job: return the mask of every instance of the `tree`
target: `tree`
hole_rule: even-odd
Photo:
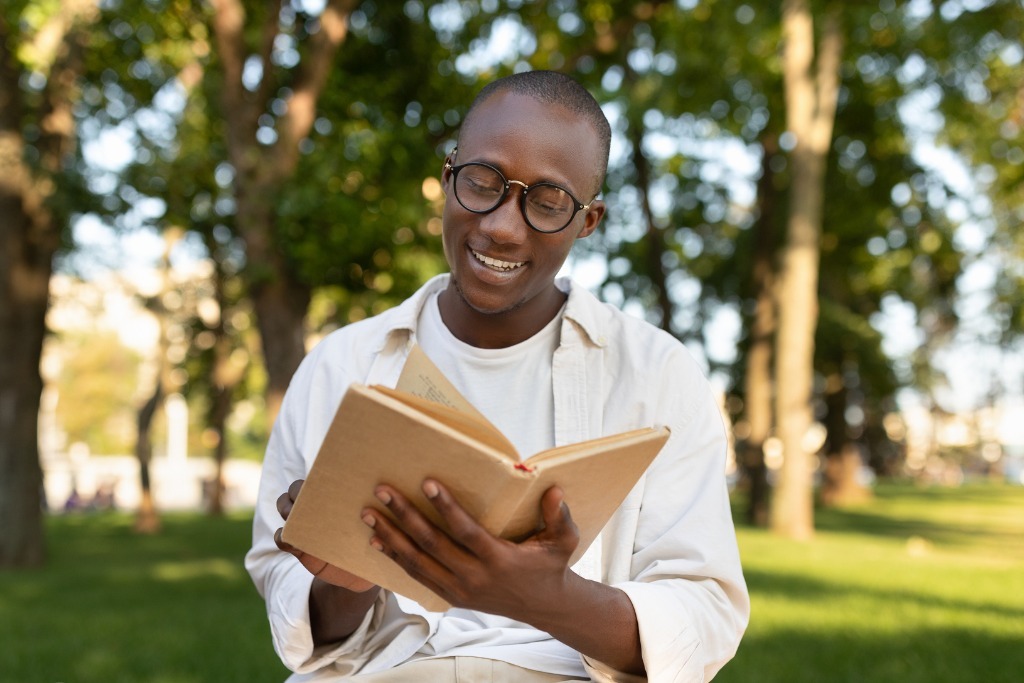
[[[335,53],[348,34],[348,21],[356,0],[330,0],[319,17],[311,22],[307,50],[285,96],[281,97],[283,113],[275,121],[276,140],[266,146],[257,139],[261,120],[281,84],[273,60],[275,40],[279,34],[280,0],[267,4],[261,13],[248,14],[240,0],[214,0],[212,22],[223,81],[222,114],[227,122],[227,154],[233,167],[238,230],[245,241],[251,291],[257,314],[268,377],[267,410],[275,417],[291,376],[305,354],[304,318],[310,299],[309,289],[299,282],[283,254],[274,247],[276,217],[272,200],[278,187],[295,173],[299,160],[299,143],[312,131],[318,101],[329,76]],[[251,56],[260,71],[258,87],[247,89],[245,67]],[[247,27],[247,18],[257,23]]]
[[[16,521],[0,539],[0,566],[39,566],[45,559],[45,545],[42,524],[42,478],[38,453],[37,430],[42,382],[39,369],[54,256],[61,247],[67,225],[67,197],[60,194],[74,191],[69,167],[74,160],[75,132],[73,108],[78,95],[78,82],[88,30],[98,14],[96,3],[88,0],[63,0],[49,11],[20,2],[7,3],[0,12],[0,217],[0,359],[0,518]]]
[[[783,249],[778,302],[779,317],[776,347],[776,412],[779,438],[783,446],[783,465],[771,508],[771,525],[774,531],[793,538],[807,538],[813,534],[813,501],[812,468],[803,442],[812,422],[811,400],[814,381],[814,337],[817,320],[819,249],[824,198],[824,176],[836,110],[842,47],[838,6],[831,7],[823,25],[819,46],[815,49],[814,20],[807,0],[787,0],[783,6],[783,70],[786,99],[787,127],[795,139],[791,155],[791,193],[786,243]]]

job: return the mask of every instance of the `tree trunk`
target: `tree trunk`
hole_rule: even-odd
[[[214,450],[215,471],[213,480],[210,484],[208,510],[211,515],[218,516],[223,514],[225,507],[224,465],[228,455],[227,444],[226,422],[231,410],[233,390],[243,378],[244,368],[235,366],[231,361],[232,344],[224,325],[228,303],[225,290],[226,276],[220,261],[214,260],[213,284],[218,310],[217,320],[212,329],[215,339],[213,351],[214,356],[209,398],[208,426],[216,434],[216,444]],[[206,237],[207,249],[212,256],[216,250],[216,242],[209,233]]]
[[[870,498],[870,492],[860,483],[859,474],[863,464],[858,444],[849,437],[846,413],[849,403],[849,392],[841,375],[837,372],[826,379],[825,396],[827,415],[825,419],[826,436],[823,477],[819,502],[824,506],[836,507],[861,502]],[[834,359],[841,368],[842,357]]]
[[[137,437],[135,453],[139,462],[141,495],[140,505],[136,513],[134,528],[138,533],[153,534],[160,532],[161,522],[154,501],[152,491],[150,466],[152,459],[151,425],[156,412],[163,399],[164,395],[162,379],[158,377],[154,392],[139,410],[137,418]],[[166,351],[161,344],[161,353]]]
[[[777,193],[770,165],[771,157],[779,152],[774,136],[763,139],[762,175],[758,183],[759,217],[753,228],[756,232],[752,273],[752,281],[756,306],[750,332],[750,343],[744,380],[745,414],[749,427],[749,432],[741,447],[741,459],[749,486],[749,498],[746,514],[748,522],[759,527],[769,526],[769,488],[763,446],[772,429],[772,344],[776,327],[775,274],[776,224],[775,217]]]
[[[663,259],[665,248],[662,231],[655,225],[650,205],[649,195],[650,185],[650,165],[643,151],[643,123],[632,120],[629,124],[629,136],[632,148],[632,157],[637,176],[636,187],[640,193],[641,205],[645,223],[645,236],[649,278],[657,294],[659,317],[656,324],[665,331],[672,332],[672,323],[673,306],[667,287],[667,280]]]
[[[25,146],[21,125],[27,109],[21,90],[22,69],[14,52],[21,43],[0,11],[0,519],[5,521],[4,533],[0,533],[0,567],[34,567],[45,562],[45,543],[42,512],[45,503],[38,447],[38,418],[43,385],[39,367],[45,335],[49,283],[54,257],[61,243],[61,224],[46,207],[46,201],[54,191],[54,180],[36,175],[25,162]],[[44,26],[48,49],[39,53],[48,80],[39,106],[31,112],[40,132],[35,147],[41,172],[53,176],[61,172],[74,143],[73,98],[80,67],[81,48],[74,33],[80,23],[91,21],[98,14],[94,3],[84,0],[64,0],[52,23]]]
[[[264,77],[254,93],[243,85],[242,74],[250,54],[246,44],[246,10],[241,0],[213,0],[213,29],[224,80],[222,104],[226,122],[228,154],[234,168],[238,229],[246,244],[247,273],[257,319],[268,377],[266,401],[268,420],[272,425],[289,382],[305,353],[305,316],[311,295],[310,288],[298,282],[284,255],[275,250],[274,191],[293,176],[298,164],[299,142],[308,135],[315,119],[317,101],[325,85],[336,52],[347,35],[349,15],[357,4],[356,0],[329,0],[319,19],[319,31],[309,39],[309,49],[285,100],[285,113],[276,119],[277,142],[269,146],[260,145],[255,137],[259,117],[267,112],[269,101],[280,96],[274,90],[272,47],[278,31],[280,0],[266,4],[259,55]]]
[[[28,215],[22,197],[10,186],[16,177],[7,162],[12,158],[12,138],[3,131],[0,135],[0,221],[0,520],[5,520],[4,531],[0,535],[0,567],[37,567],[45,561],[45,543],[42,514],[44,504],[43,481],[38,452],[38,421],[42,384],[39,368],[45,327],[50,269],[55,249],[52,226],[43,218],[41,224]],[[14,158],[20,160],[20,148]]]
[[[813,482],[812,461],[803,444],[813,419],[811,404],[814,367],[814,339],[817,322],[817,301],[819,254],[826,161],[834,122],[842,45],[838,22],[838,8],[834,7],[825,23],[817,64],[817,76],[812,71],[815,51],[813,21],[808,0],[785,0],[783,7],[783,69],[788,130],[796,137],[791,156],[791,185],[787,240],[783,249],[779,302],[779,320],[776,347],[776,398],[777,432],[783,446],[784,458],[771,509],[771,526],[774,532],[793,538],[804,539],[813,536]]]

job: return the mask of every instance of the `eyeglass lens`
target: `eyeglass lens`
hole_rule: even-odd
[[[541,183],[530,186],[525,195],[524,207],[526,220],[533,228],[543,232],[556,232],[566,227],[576,213],[576,202],[567,191],[553,184]],[[460,168],[455,180],[455,194],[459,202],[468,210],[483,213],[490,211],[497,207],[505,195],[505,179],[497,170],[485,165],[470,162]]]

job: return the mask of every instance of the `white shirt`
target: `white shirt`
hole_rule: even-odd
[[[428,299],[418,319],[417,344],[465,398],[511,441],[522,459],[554,446],[554,395],[552,385],[552,359],[559,342],[564,306],[546,326],[529,338],[510,347],[493,349],[474,347],[457,338],[443,323],[438,304],[438,295],[434,294]]]
[[[638,620],[644,664],[650,681],[678,683],[710,679],[734,654],[749,617],[749,602],[740,566],[724,476],[726,442],[723,422],[705,377],[682,345],[673,337],[598,300],[582,288],[560,279],[557,286],[570,293],[561,324],[560,343],[552,358],[555,446],[650,425],[665,424],[673,431],[667,445],[606,526],[590,558],[599,568],[600,580],[623,590],[632,601]],[[329,335],[307,357],[292,380],[268,446],[254,521],[253,544],[245,564],[266,603],[274,646],[285,665],[299,674],[290,681],[337,680],[356,671],[370,672],[393,667],[426,650],[435,655],[460,654],[433,638],[444,615],[427,611],[406,598],[382,590],[360,627],[342,644],[314,650],[309,625],[308,599],[312,576],[294,557],[277,549],[272,535],[281,524],[275,500],[294,480],[306,477],[344,391],[353,382],[394,386],[416,335],[418,317],[427,297],[447,287],[447,276],[438,276],[400,306]],[[508,628],[507,645],[535,648],[551,647],[528,628]],[[584,669],[597,681],[642,681],[584,658]]]

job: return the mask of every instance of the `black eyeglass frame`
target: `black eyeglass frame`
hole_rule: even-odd
[[[519,203],[520,210],[524,220],[531,229],[543,234],[556,234],[569,226],[579,212],[588,210],[597,198],[596,197],[588,204],[584,205],[567,189],[554,183],[542,182],[529,185],[520,181],[507,179],[499,169],[484,162],[470,162],[454,166],[450,163],[450,156],[445,165],[445,169],[452,173],[453,188],[456,199],[463,208],[473,213],[481,215],[489,213],[498,208],[504,202],[508,195],[512,184],[516,184],[522,187]],[[572,213],[562,227],[552,230],[543,230],[534,225],[527,214],[526,205],[527,195],[529,190],[541,187],[551,187],[563,192],[572,200],[574,209]],[[470,166],[480,166],[494,171],[503,182],[503,189],[502,193],[494,205],[485,210],[473,209],[467,206],[458,195],[457,184],[458,173],[463,169]],[[456,153],[453,149],[452,156]]]

